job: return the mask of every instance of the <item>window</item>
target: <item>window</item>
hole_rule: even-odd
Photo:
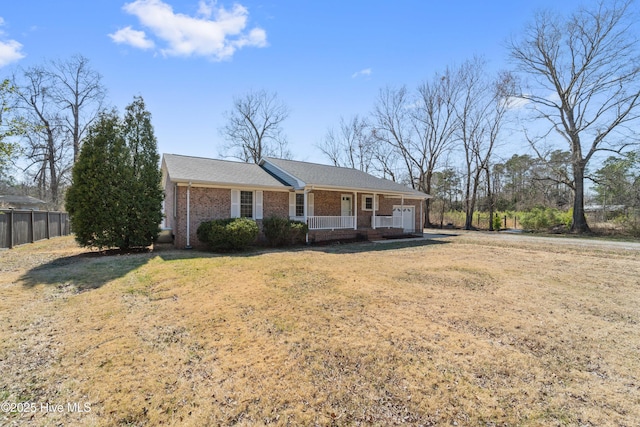
[[[367,196],[366,195],[365,200],[364,210],[372,210],[373,208],[373,199],[371,196]]]
[[[374,209],[374,199],[373,195],[363,195],[362,198],[362,210],[365,211],[373,211]],[[379,208],[379,198],[377,194],[375,197],[375,210],[377,211]]]
[[[298,217],[303,217],[304,215],[304,194],[296,194],[295,207],[295,215]]]
[[[249,191],[240,191],[240,217],[253,218],[253,192]]]

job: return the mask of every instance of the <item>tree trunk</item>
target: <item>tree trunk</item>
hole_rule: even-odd
[[[73,130],[73,150],[74,156],[73,161],[75,165],[78,158],[80,150],[80,140],[79,117],[79,112],[77,108],[72,109],[74,119]],[[78,103],[76,95],[76,106]]]
[[[473,230],[477,228],[473,226],[473,215],[475,211],[475,207],[476,203],[479,184],[480,175],[481,171],[477,169],[474,173],[473,179],[468,179],[467,186],[466,218],[465,219],[465,230]]]
[[[47,158],[49,165],[50,181],[49,186],[50,184],[51,199],[57,210],[58,208],[58,179],[56,167],[56,152],[55,141],[53,131],[50,126],[49,122],[45,121],[45,129],[47,137]]]
[[[492,191],[491,186],[490,171],[488,165],[486,169],[487,189],[487,197],[489,205],[489,231],[494,231],[493,222],[494,208],[494,204]]]
[[[430,220],[430,214],[431,206],[430,199],[427,198],[425,202],[425,217],[424,226],[430,228],[433,226]],[[431,194],[431,186],[432,174],[429,170],[425,175],[425,186],[424,190],[426,194]]]
[[[466,209],[465,226],[465,230],[474,230],[473,221],[473,215],[475,211],[476,195],[476,189],[475,187],[467,200]]]
[[[575,190],[573,209],[573,218],[570,232],[577,233],[588,233],[591,231],[587,223],[584,208],[584,175],[585,165],[583,161],[578,162],[573,162],[573,170]]]

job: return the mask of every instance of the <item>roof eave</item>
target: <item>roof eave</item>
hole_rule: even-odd
[[[403,196],[411,198],[420,198],[425,199],[432,198],[432,196],[425,193],[417,193],[410,191],[399,191],[380,189],[363,188],[355,187],[330,186],[324,185],[319,185],[307,184],[305,189],[321,190],[332,191],[343,191],[365,193],[377,193],[386,195]]]
[[[175,178],[170,181],[176,184],[196,186],[203,186],[219,188],[249,188],[253,189],[257,188],[264,189],[268,189],[276,191],[290,191],[292,187],[285,186],[280,184],[276,185],[254,184],[250,183],[240,183],[220,182],[196,180],[192,180],[184,178]]]

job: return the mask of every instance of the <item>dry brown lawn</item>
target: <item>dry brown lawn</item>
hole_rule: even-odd
[[[640,426],[640,251],[611,248],[605,249],[491,238],[481,234],[468,234],[432,242],[344,245],[286,251],[261,250],[239,255],[216,255],[198,252],[166,250],[134,255],[95,256],[76,246],[70,238],[59,238],[0,252],[0,401],[21,410],[0,413],[0,425],[169,426],[252,425],[503,425]]]

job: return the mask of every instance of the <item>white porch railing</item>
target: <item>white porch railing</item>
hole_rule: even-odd
[[[372,216],[372,228],[402,228],[402,218],[398,216]]]
[[[355,216],[307,216],[307,223],[310,230],[327,229],[353,229],[355,225]]]
[[[395,219],[391,216],[377,216],[373,217],[374,216],[371,217],[372,223],[372,228],[386,228],[393,227],[393,219]]]

